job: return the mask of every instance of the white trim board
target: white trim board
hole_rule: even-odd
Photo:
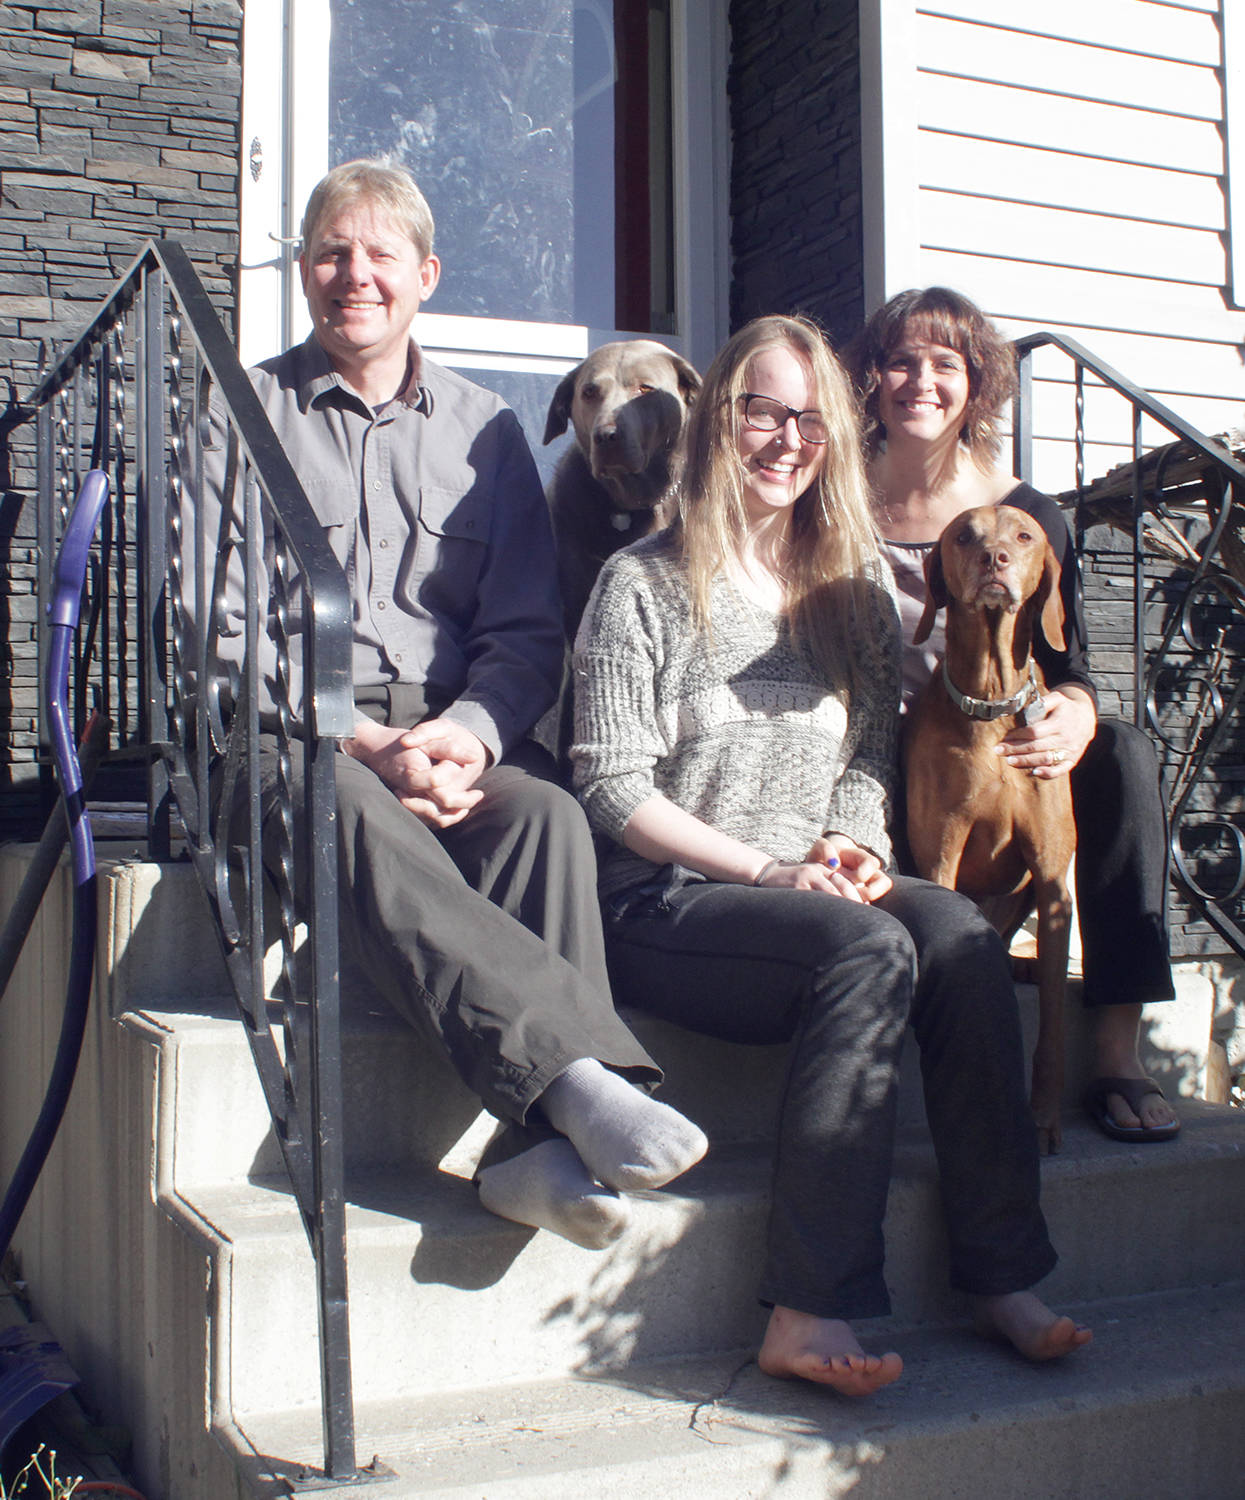
[[[919,257],[916,208],[919,181],[916,163],[917,139],[916,61],[913,0],[859,0],[862,217],[864,310],[868,316],[895,293],[918,283]]]

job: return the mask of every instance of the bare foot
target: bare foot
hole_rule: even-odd
[[[1054,1314],[1032,1291],[1018,1291],[1003,1295],[974,1297],[975,1326],[979,1332],[1003,1338],[1030,1360],[1041,1361],[1062,1357],[1089,1343],[1093,1336],[1091,1329],[1075,1324],[1071,1318]]]
[[[867,1395],[897,1379],[903,1368],[901,1357],[892,1351],[880,1356],[867,1354],[861,1347],[848,1323],[841,1320],[824,1319],[776,1305],[772,1311],[757,1362],[763,1372],[778,1378],[801,1378],[827,1385],[842,1394],[852,1396]]]
[[[1095,1032],[1096,1076],[1143,1079],[1149,1075],[1139,1059],[1138,1044],[1142,1007],[1138,1005],[1101,1006]],[[1123,1096],[1111,1092],[1107,1097],[1107,1108],[1116,1124],[1126,1128],[1156,1129],[1179,1123],[1175,1110],[1161,1094],[1146,1094],[1140,1105],[1140,1114],[1133,1110]]]

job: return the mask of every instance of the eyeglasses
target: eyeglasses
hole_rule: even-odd
[[[817,409],[797,410],[764,395],[746,392],[740,397],[743,404],[743,418],[746,425],[755,431],[772,432],[781,429],[789,420],[794,419],[799,435],[805,442],[820,445],[827,441],[828,436],[824,418]]]

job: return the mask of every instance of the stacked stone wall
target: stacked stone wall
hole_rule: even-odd
[[[863,320],[858,6],[855,0],[782,0],[764,5],[738,0],[731,6],[732,242],[734,269],[731,311],[733,327],[761,314],[803,312],[819,320],[837,346],[851,337]]]
[[[234,0],[12,0],[0,7],[0,835],[24,834],[36,818],[36,738],[34,429],[27,406],[44,359],[79,335],[147,238],[160,235],[183,242],[222,316],[232,321],[237,263],[241,73],[241,5]]]

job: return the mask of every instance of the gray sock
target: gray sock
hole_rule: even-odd
[[[586,1249],[603,1249],[622,1235],[630,1220],[630,1205],[616,1193],[595,1181],[568,1139],[548,1139],[511,1158],[479,1170],[476,1178],[480,1201],[491,1213],[531,1227],[547,1229]]]
[[[698,1127],[670,1107],[657,1102],[593,1058],[583,1058],[571,1064],[548,1085],[538,1101],[551,1124],[570,1140],[589,1171],[600,1181],[621,1191],[660,1188],[701,1159],[708,1147],[707,1138]]]

